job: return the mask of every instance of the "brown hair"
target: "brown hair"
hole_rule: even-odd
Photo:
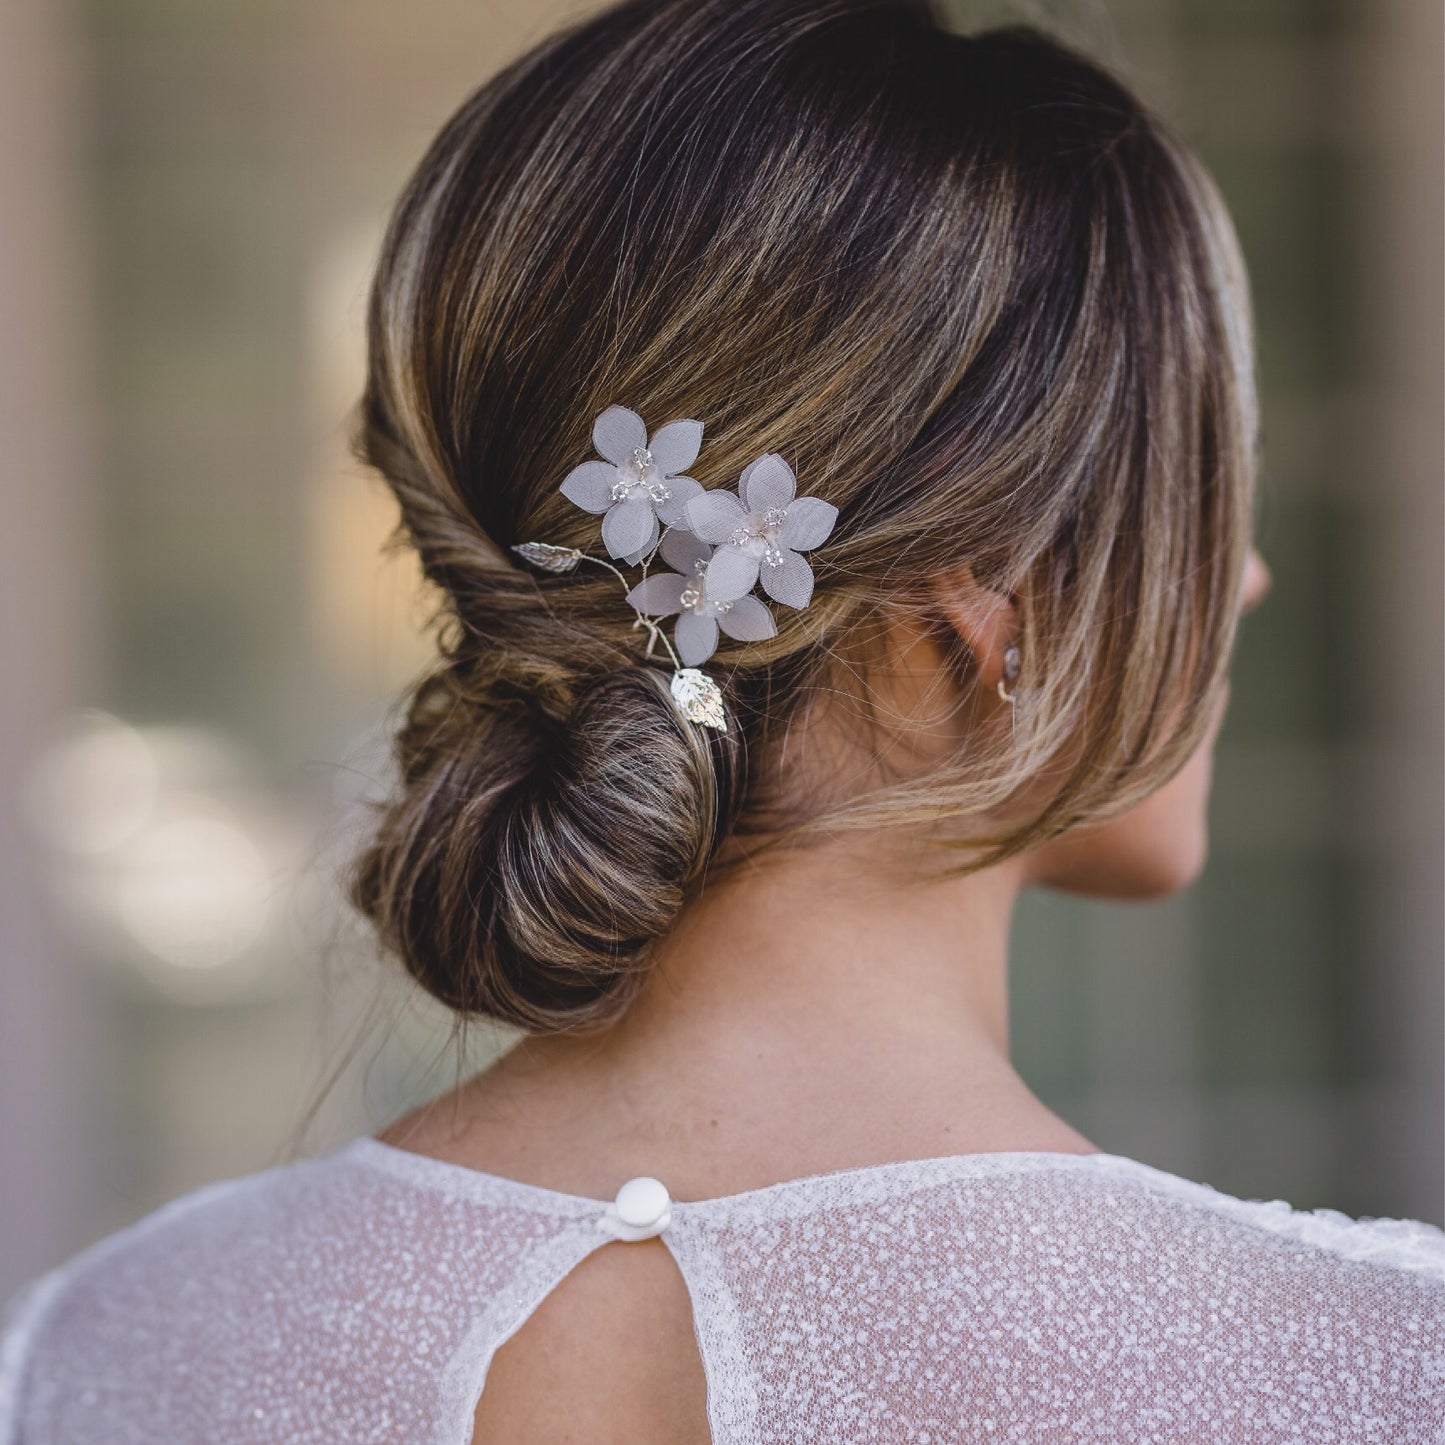
[[[395,743],[401,784],[350,876],[350,897],[425,988],[453,1007],[536,1031],[600,1027],[621,1014],[644,976],[651,944],[667,931],[724,840],[779,821],[850,826],[972,818],[988,848],[961,866],[974,868],[1125,809],[1172,777],[1201,741],[1229,659],[1252,520],[1254,409],[1246,285],[1228,217],[1204,172],[1127,90],[1093,63],[1028,28],[956,36],[912,0],[630,0],[553,37],[478,90],[442,128],[397,204],[375,278],[358,450],[396,492],[404,537],[441,593],[438,666],[418,685]],[[707,423],[698,480],[726,487],[762,451],[784,453],[806,491],[840,508],[806,612],[779,608],[776,639],[721,649],[715,663],[733,724],[725,736],[681,720],[612,577],[589,567],[559,578],[534,575],[507,548],[532,538],[597,550],[597,521],[560,497],[559,481],[590,452],[591,419],[612,402],[633,407],[652,425],[691,415]],[[808,808],[763,783],[770,751],[881,616],[928,608],[925,580],[957,565],[1017,599],[1026,672],[1015,727],[930,773]],[[990,810],[1045,773],[1058,779],[1045,804],[1000,833],[981,827]]]

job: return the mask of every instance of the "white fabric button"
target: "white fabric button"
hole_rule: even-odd
[[[616,1204],[620,1220],[626,1225],[635,1228],[651,1228],[670,1213],[671,1200],[667,1190],[661,1182],[651,1176],[640,1176],[625,1183],[617,1193]]]
[[[599,1224],[618,1239],[631,1242],[653,1237],[667,1227],[672,1218],[672,1202],[665,1186],[652,1176],[639,1176],[628,1181],[620,1188],[613,1204],[609,1205]]]

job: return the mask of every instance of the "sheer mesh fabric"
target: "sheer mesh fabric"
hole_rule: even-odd
[[[1445,1231],[1417,1220],[1364,1219],[1233,1197],[1117,1155],[977,1154],[840,1171],[674,1208],[662,1236],[690,1289],[713,1440],[738,1445],[778,1442],[1167,1442],[1171,1445],[1441,1445],[1445,1440]],[[611,1239],[600,1202],[494,1177],[362,1139],[321,1158],[199,1190],[96,1246],[33,1286],[11,1305],[0,1345],[0,1445],[157,1442],[468,1442],[491,1356],[581,1260]]]

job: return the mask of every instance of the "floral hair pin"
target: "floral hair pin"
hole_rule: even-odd
[[[761,455],[740,474],[738,491],[706,490],[686,472],[699,454],[704,424],[695,420],[671,421],[650,435],[640,415],[614,405],[595,418],[592,438],[602,460],[586,461],[570,472],[559,488],[571,502],[601,518],[602,540],[610,557],[642,569],[642,579],[628,589],[626,599],[649,634],[648,656],[659,641],[675,663],[670,692],[688,720],[726,732],[725,708],[718,684],[699,668],[716,651],[720,632],[739,642],[762,641],[777,634],[773,615],[752,590],[759,582],[772,600],[802,610],[812,598],[812,567],[800,553],[819,547],[833,530],[838,508],[814,496],[798,497],[795,475],[780,455]],[[585,560],[607,568],[628,587],[627,579],[613,563],[577,549],[543,542],[524,542],[511,549],[542,571],[565,574]],[[654,619],[676,615],[675,649]],[[655,554],[671,569],[647,575]]]

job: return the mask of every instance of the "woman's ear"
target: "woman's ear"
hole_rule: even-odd
[[[989,691],[993,691],[1004,676],[1005,651],[1015,640],[1018,623],[1017,610],[1010,596],[981,586],[965,563],[930,577],[929,588],[939,612],[974,658],[980,680]]]

